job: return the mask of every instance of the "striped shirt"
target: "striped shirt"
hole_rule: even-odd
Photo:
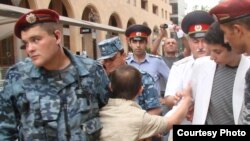
[[[217,66],[216,71],[214,77],[213,86],[210,101],[207,117],[206,122],[206,124],[222,124],[227,125],[234,124],[233,110],[232,105],[232,99],[233,89],[236,72],[238,67],[234,67],[234,68],[226,66],[218,65]]]

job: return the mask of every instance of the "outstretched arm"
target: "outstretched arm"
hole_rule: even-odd
[[[159,36],[155,39],[151,47],[150,46],[151,52],[151,53],[157,55],[158,54],[157,51],[159,47],[163,37],[165,37],[167,34],[167,32],[165,28],[160,28],[160,32]]]

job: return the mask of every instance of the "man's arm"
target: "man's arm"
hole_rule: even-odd
[[[143,97],[143,102],[141,103],[144,103],[142,108],[144,108],[147,112],[148,113],[154,115],[160,115],[162,111],[161,108],[160,99],[159,101],[159,96],[155,87],[154,86],[155,82],[152,76],[149,74],[145,72],[142,72],[142,81],[144,89],[141,96]]]
[[[96,89],[95,87],[98,96],[96,97],[98,97],[99,105],[100,108],[106,105],[108,101],[110,93],[109,86],[110,81],[109,80],[107,75],[104,69],[101,64],[97,63],[97,66],[93,73],[96,75],[93,75],[93,76],[96,81],[95,85]]]
[[[192,96],[192,89],[190,85],[183,90],[176,93],[181,96],[180,100],[177,105],[175,109],[170,111],[171,113],[166,116],[167,118],[167,129],[169,130],[173,128],[173,125],[180,124],[182,121],[186,116],[189,111],[190,105],[191,107],[193,103]]]
[[[16,104],[16,100],[14,96],[12,96],[13,92],[13,88],[20,88],[16,85],[12,83],[14,82],[18,82],[19,79],[21,75],[20,74],[17,70],[13,68],[8,71],[8,72],[5,79],[4,86],[3,90],[0,93],[0,140],[3,141],[8,141],[17,139],[18,134],[17,133],[17,124],[19,119],[19,115],[17,108],[15,111],[16,106],[13,104]]]
[[[167,34],[167,32],[165,28],[160,28],[160,33],[158,37],[156,38],[152,44],[151,48],[150,46],[151,52],[151,54],[153,54],[157,55],[158,53],[157,52],[162,40],[162,38],[166,36]]]

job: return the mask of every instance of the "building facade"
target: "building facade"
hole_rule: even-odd
[[[3,4],[30,9],[36,9],[47,8],[55,10],[61,15],[69,18],[99,23],[103,25],[107,25],[117,27],[125,30],[129,25],[136,24],[142,24],[146,25],[152,29],[152,32],[149,43],[157,36],[159,29],[160,24],[170,20],[170,14],[172,13],[172,9],[169,3],[169,0],[0,0],[0,4]],[[108,31],[104,31],[95,29],[91,29],[91,33],[79,33],[82,27],[71,25],[64,24],[63,27],[64,41],[62,46],[69,48],[72,52],[79,53],[86,52],[88,56],[94,59],[98,58],[100,54],[97,48],[97,43],[104,39],[114,36],[118,35],[122,39],[125,50],[128,51],[128,48],[126,42],[126,38],[124,34]],[[26,57],[26,55],[24,51],[20,49],[22,43],[13,33],[15,21],[4,23],[1,17],[3,13],[2,14],[0,10],[0,30],[7,32],[1,36],[0,41],[0,68],[2,71],[0,78],[3,77],[3,68],[7,68],[10,66]]]
[[[185,0],[170,0],[170,4],[172,8],[172,14],[170,16],[170,20],[174,23],[178,25],[180,25],[182,20],[184,17],[186,13],[187,6],[187,2],[186,4]]]

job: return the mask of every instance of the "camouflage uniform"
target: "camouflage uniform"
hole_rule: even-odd
[[[136,102],[140,105],[142,109],[147,110],[154,109],[152,108],[157,108],[161,107],[160,100],[159,102],[159,97],[157,91],[154,86],[155,83],[153,78],[150,74],[146,72],[140,71],[142,76],[142,83],[144,88],[142,94],[140,95],[136,98]]]
[[[65,49],[64,48],[66,54],[72,62],[66,71],[56,77],[47,71],[41,68],[36,68],[32,63],[30,59],[26,59],[10,68],[6,76],[6,81],[0,96],[0,141],[14,140],[18,138],[22,141],[86,141],[99,140],[95,138],[99,135],[99,132],[102,127],[99,120],[99,107],[106,105],[108,98],[108,85],[109,81],[102,67],[96,62],[90,59],[79,56],[75,56]]]
[[[246,85],[245,83],[246,88],[245,86],[244,100],[240,114],[239,119],[239,124],[250,125],[250,69],[248,69],[248,70],[245,77]]]
[[[148,73],[140,70],[142,77],[142,83],[144,87],[144,89],[141,95],[137,97],[136,102],[145,110],[149,110],[154,108],[158,108],[160,107],[160,103],[158,94],[156,89],[154,86],[155,82],[152,76]],[[98,46],[100,50],[101,56],[98,60],[103,60],[111,58],[115,56],[119,51],[123,51],[123,49],[120,38],[117,36],[101,41],[99,44],[98,42]],[[125,61],[124,63],[126,63]]]

